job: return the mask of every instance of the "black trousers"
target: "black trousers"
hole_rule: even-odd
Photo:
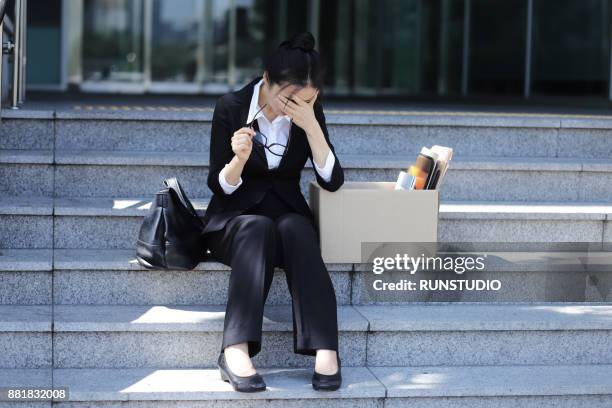
[[[248,341],[249,356],[253,357],[260,352],[264,308],[276,266],[284,269],[288,287],[292,300],[293,336],[294,353],[315,356],[317,349],[338,350],[337,303],[331,279],[321,256],[318,236],[312,222],[306,217],[293,211],[273,190],[269,190],[261,202],[243,213],[229,220],[223,229],[208,233],[207,239],[212,258],[231,267],[222,345],[221,350],[230,345]]]

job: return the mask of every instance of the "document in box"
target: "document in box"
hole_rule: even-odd
[[[395,185],[395,190],[434,190],[439,189],[448,167],[453,154],[453,148],[435,145],[430,148],[423,147],[420,152],[414,164],[409,166],[407,171],[401,171]]]

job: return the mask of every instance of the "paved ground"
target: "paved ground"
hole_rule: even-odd
[[[357,100],[335,97],[325,101],[326,113],[378,113],[387,115],[424,114],[435,112],[445,114],[490,113],[537,114],[573,115],[597,115],[612,116],[612,104],[605,100],[580,100],[568,98],[558,98],[540,99],[536,101],[526,101],[519,98],[514,99],[494,100],[472,99],[468,101],[419,100],[403,101],[387,98],[365,99]],[[22,108],[36,110],[51,110],[55,111],[70,110],[150,110],[211,111],[217,98],[213,96],[185,95],[178,96],[158,95],[120,95],[45,93],[28,93],[27,103]]]

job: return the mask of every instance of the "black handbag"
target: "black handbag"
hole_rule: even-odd
[[[203,234],[204,224],[197,214],[193,206],[176,178],[172,177],[162,181],[166,187],[157,192],[153,201],[149,212],[145,217],[140,228],[136,246],[136,257],[139,264],[148,269],[183,270],[190,270],[196,267],[204,257]]]

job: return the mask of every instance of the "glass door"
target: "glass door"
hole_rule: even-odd
[[[146,79],[150,81],[150,89],[155,92],[172,92],[189,93],[202,91],[205,84],[223,83],[227,85],[227,35],[231,6],[231,0],[181,0],[179,5],[176,0],[153,0],[151,14],[151,34],[146,36],[145,41],[147,45],[150,36],[150,76]]]
[[[83,5],[82,77],[83,77],[82,89],[90,91],[135,92],[142,92],[144,73],[142,25],[143,19],[143,0],[86,0]]]
[[[78,67],[72,75],[83,90],[96,92],[139,93],[149,92],[164,93],[221,93],[238,88],[263,71],[263,60],[267,53],[288,35],[313,27],[308,21],[317,18],[313,4],[318,4],[318,0],[294,3],[286,0],[67,0],[76,17],[82,12],[82,28],[72,37],[80,39],[80,44],[71,49],[82,49],[77,61],[70,61],[72,66]]]
[[[202,1],[194,0],[181,0],[181,6],[177,7],[176,1],[157,0],[153,1],[151,40],[151,82],[157,85],[158,90],[162,91],[166,88],[184,92],[197,91],[198,78],[201,74],[201,68],[203,56],[202,42],[203,32],[203,22],[201,18],[204,14]]]
[[[228,89],[229,75],[229,26],[235,1],[231,0],[83,0],[82,53],[82,78],[81,89],[87,91],[141,93],[147,91],[169,93],[195,93],[203,90],[224,91]]]

